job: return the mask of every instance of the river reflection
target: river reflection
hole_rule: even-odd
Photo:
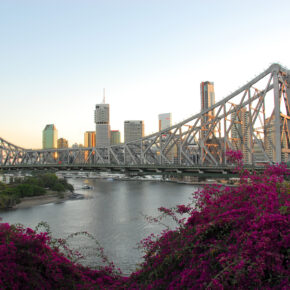
[[[21,223],[28,227],[34,227],[41,221],[46,221],[50,226],[54,237],[65,237],[75,232],[86,231],[95,236],[96,238],[104,248],[107,255],[123,272],[127,274],[134,270],[137,264],[141,262],[142,253],[137,248],[137,243],[142,239],[153,233],[158,233],[162,231],[164,227],[150,224],[144,219],[144,215],[157,216],[159,206],[171,207],[180,204],[184,204],[189,202],[193,192],[198,188],[190,185],[163,182],[145,181],[116,181],[101,179],[69,179],[68,182],[74,185],[75,191],[86,195],[86,199],[78,200],[71,200],[60,203],[49,204],[22,209],[12,210],[0,212],[3,222],[16,223]],[[85,247],[89,242],[86,238],[76,237],[73,241],[74,245]],[[83,263],[94,267],[99,262],[92,252],[89,258]],[[92,190],[83,190],[81,188],[84,183],[94,186]],[[169,225],[174,226],[173,222],[167,221]]]

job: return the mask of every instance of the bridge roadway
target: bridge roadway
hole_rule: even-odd
[[[176,176],[178,175],[189,176],[225,178],[229,178],[237,175],[237,173],[234,166],[194,166],[172,165],[126,165],[104,164],[29,164],[31,165],[23,164],[15,165],[0,166],[0,170],[1,169],[5,171],[24,170],[35,170],[70,171],[90,171],[99,172],[122,173],[128,175],[167,175]],[[251,172],[255,171],[259,172],[263,171],[264,167],[254,167],[244,167]]]

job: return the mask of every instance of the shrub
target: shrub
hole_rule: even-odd
[[[16,194],[20,197],[28,197],[42,195],[46,193],[45,189],[37,185],[31,184],[27,184],[23,183],[25,184],[20,184],[15,187],[15,194]]]
[[[20,202],[19,198],[15,195],[12,195],[3,193],[3,194],[0,195],[0,209],[4,209],[11,208],[15,205]]]
[[[38,178],[40,183],[42,184],[40,185],[46,188],[50,188],[50,189],[56,184],[58,180],[57,176],[53,173],[46,173],[44,174],[38,175],[37,178]]]
[[[50,188],[54,191],[61,192],[65,191],[65,189],[64,185],[60,183],[57,183],[55,184]]]
[[[0,191],[5,189],[6,187],[6,185],[2,182],[0,182]]]
[[[62,179],[64,178],[60,179],[59,178],[59,182],[63,185],[65,189],[70,191],[73,192],[74,190],[74,189],[73,185],[69,184],[66,179]]]
[[[286,289],[289,285],[289,208],[289,183],[283,182],[284,175],[289,176],[289,171],[284,164],[266,168],[264,175],[251,175],[241,170],[243,183],[235,188],[215,186],[206,187],[196,194],[198,201],[195,208],[182,205],[174,209],[159,209],[176,219],[178,214],[185,212],[190,213],[190,217],[175,230],[167,230],[159,237],[150,236],[142,242],[146,250],[143,263],[138,271],[131,275],[131,286],[152,289]],[[238,162],[239,167],[242,162]]]
[[[46,233],[37,233],[30,228],[25,229],[20,226],[12,226],[3,222],[0,226],[0,289],[100,289],[104,284],[108,287],[113,284],[117,286],[121,284],[125,278],[118,277],[112,273],[111,269],[105,268],[102,270],[92,270],[72,262],[65,257],[57,248],[53,248],[49,246],[50,238]]]

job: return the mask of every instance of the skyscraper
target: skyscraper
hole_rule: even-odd
[[[43,149],[50,149],[57,148],[58,131],[57,130],[54,124],[50,124],[46,125],[43,131],[43,136],[42,141],[43,145]]]
[[[163,113],[165,114],[160,114],[158,115],[159,125],[159,131],[165,130],[166,129],[172,126],[172,114],[170,113]],[[174,144],[171,149],[167,151],[166,156],[166,157],[169,161],[173,161],[174,157],[177,155],[177,146]],[[166,140],[170,134],[170,132],[167,133],[162,135],[161,140],[161,141],[164,145],[166,142]],[[171,141],[170,143],[170,147],[171,145],[173,141]],[[162,156],[158,157],[161,158],[162,158]]]
[[[120,131],[118,130],[111,130],[111,145],[116,145],[121,143],[120,136]]]
[[[163,113],[165,114],[160,114],[158,115],[159,125],[159,131],[163,130],[172,126],[172,114],[170,113]]]
[[[96,147],[110,146],[110,119],[109,104],[102,103],[104,104],[97,104],[95,107],[95,113],[96,133]]]
[[[124,141],[125,143],[128,142],[135,140],[140,139],[143,137],[144,137],[144,121],[138,120],[132,120],[128,121],[125,121],[124,124]]]
[[[200,86],[201,100],[201,111],[210,107],[215,104],[215,98],[214,87],[214,83],[212,82],[207,81],[205,82],[201,82]],[[210,111],[212,112],[210,113],[214,115],[214,112]]]
[[[231,114],[232,122],[234,122],[233,127],[232,125],[231,133],[232,143],[235,149],[236,150],[240,150],[243,154],[243,160],[245,164],[248,164],[252,162],[251,153],[252,148],[252,144],[249,125],[249,111],[246,110],[246,108],[241,108],[240,110]]]
[[[57,148],[59,149],[64,148],[68,148],[68,140],[67,140],[63,138],[59,138],[57,141]],[[61,163],[67,160],[67,153],[65,152],[61,151],[59,152],[54,154],[55,157],[58,157],[59,162],[61,162]]]
[[[96,146],[96,141],[95,143],[96,137],[96,132],[94,131],[86,131],[84,134],[84,147],[91,148]],[[90,163],[88,162],[93,162],[94,156],[94,152],[92,156],[91,156],[89,155],[89,151],[84,151],[84,154],[85,162]],[[90,158],[88,157],[90,156]]]
[[[63,138],[59,138],[57,141],[57,148],[68,148],[68,140],[67,140]]]
[[[276,156],[276,152],[275,148],[276,144],[276,134],[280,132],[275,132],[275,116],[273,115],[265,120],[266,127],[265,134],[265,150],[271,161],[276,162],[277,162],[278,156]],[[287,135],[287,128],[285,127],[285,123],[281,115],[281,125],[280,134],[282,151],[281,154],[281,161],[284,162],[288,162],[288,156],[289,154],[287,149],[288,149],[289,138]],[[283,125],[284,122],[284,127]]]
[[[84,147],[95,147],[96,145],[96,132],[94,131],[86,131],[84,134]]]
[[[205,110],[209,108],[215,104],[214,82],[205,81],[207,82],[201,82],[200,86],[201,102],[201,111]],[[201,121],[202,131],[202,137],[204,137],[207,135],[209,127],[211,126],[207,125],[206,124],[206,123],[211,121],[215,116],[215,114],[214,110],[212,110],[203,115],[203,117]],[[212,138],[212,134],[209,135],[208,138]]]

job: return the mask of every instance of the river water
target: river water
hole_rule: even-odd
[[[164,228],[163,226],[149,223],[144,217],[144,215],[157,216],[159,206],[172,207],[178,204],[186,204],[192,201],[191,199],[192,193],[198,189],[191,185],[173,183],[156,181],[123,181],[100,179],[73,178],[68,180],[69,183],[73,184],[77,193],[85,194],[86,198],[79,200],[70,200],[58,203],[54,203],[27,208],[4,211],[0,212],[0,217],[2,217],[2,222],[20,223],[27,227],[33,228],[41,221],[45,221],[50,225],[53,236],[59,238],[64,238],[69,235],[77,232],[86,231],[94,236],[102,246],[106,254],[124,274],[128,274],[136,269],[137,264],[142,262],[142,252],[137,247],[138,242],[152,233],[160,233]],[[96,258],[95,251],[91,249],[85,249],[85,247],[93,244],[90,240],[83,236],[77,236],[71,240],[71,245],[75,247],[80,246],[88,258],[81,263],[94,267],[101,262]],[[89,190],[79,189],[85,184],[93,186],[93,189]],[[176,225],[168,219],[164,222],[173,227]]]

